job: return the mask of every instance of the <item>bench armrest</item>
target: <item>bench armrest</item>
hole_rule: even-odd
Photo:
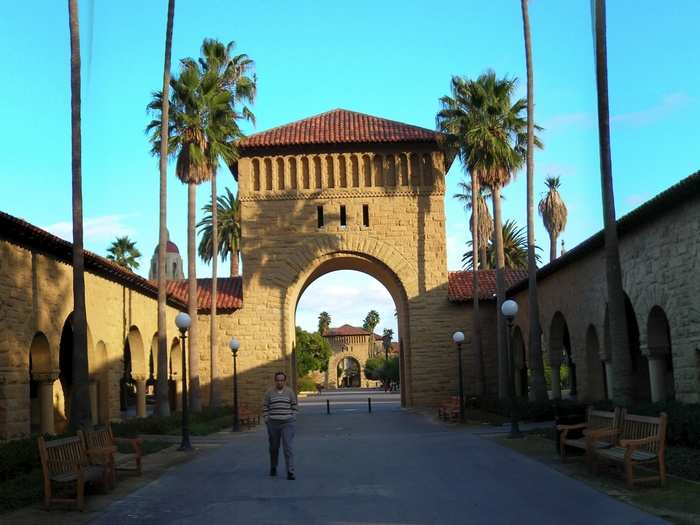
[[[606,437],[613,437],[619,435],[621,431],[620,429],[602,429],[598,430],[584,430],[584,435],[590,439],[595,440]]]
[[[556,429],[560,431],[566,430],[583,429],[587,427],[589,425],[586,423],[579,423],[581,424],[565,425],[556,425]]]
[[[654,443],[660,440],[655,436],[645,438],[637,439],[624,439],[620,440],[620,446],[627,448],[637,448],[643,445],[648,444]]]
[[[122,444],[130,446],[138,455],[141,455],[141,450],[142,440],[139,438],[133,438],[115,437],[114,440],[115,444]]]

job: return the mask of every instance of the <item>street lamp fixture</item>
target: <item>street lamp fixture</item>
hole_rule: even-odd
[[[465,419],[464,414],[464,398],[463,383],[462,360],[461,346],[465,338],[464,334],[460,331],[457,331],[452,335],[453,341],[457,346],[458,352],[458,374],[459,396],[459,414],[460,422],[464,422]]]
[[[523,436],[519,429],[516,413],[516,402],[514,380],[514,361],[512,351],[512,327],[513,321],[517,314],[518,310],[518,305],[513,299],[508,299],[501,304],[501,313],[506,319],[508,327],[508,333],[506,339],[507,358],[509,374],[509,387],[511,426],[508,438],[522,438]]]
[[[236,432],[240,431],[239,412],[238,396],[237,377],[237,352],[240,346],[240,343],[235,337],[230,340],[229,346],[232,352],[233,360],[233,391],[234,413],[232,432]]]
[[[180,333],[182,361],[182,433],[181,444],[178,450],[183,451],[191,451],[192,447],[190,442],[189,429],[188,398],[187,384],[186,343],[187,332],[191,325],[191,317],[185,313],[181,312],[175,317],[175,323]]]

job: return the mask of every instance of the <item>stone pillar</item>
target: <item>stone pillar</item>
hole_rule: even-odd
[[[560,365],[553,365],[551,371],[551,399],[561,399],[560,371]]]
[[[665,369],[665,360],[663,356],[653,355],[649,355],[648,358],[651,394],[651,401],[653,402],[666,401]]]
[[[54,417],[53,390],[53,385],[56,378],[47,378],[39,380],[39,388],[40,410],[40,430],[42,434],[55,434]]]
[[[90,410],[91,416],[91,425],[97,425],[99,421],[98,420],[98,380],[90,380],[89,385]]]
[[[515,397],[521,397],[522,393],[522,378],[521,369],[517,367],[514,371],[514,381]]]
[[[139,378],[135,378],[137,394],[136,416],[141,418],[146,417],[146,379]]]
[[[612,365],[611,360],[605,360],[604,363],[606,384],[607,386],[607,398],[612,400],[613,396],[613,369]]]

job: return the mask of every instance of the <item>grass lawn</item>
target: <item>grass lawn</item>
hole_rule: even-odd
[[[584,482],[596,489],[605,492],[611,496],[641,508],[645,511],[659,516],[676,525],[700,525],[700,483],[674,477],[669,478],[668,486],[663,488],[653,484],[642,485],[632,490],[626,488],[621,467],[617,466],[602,467],[598,476],[589,473],[582,456],[573,458],[562,465],[556,450],[554,441],[544,436],[551,436],[551,428],[527,433],[524,439],[514,440],[501,436],[489,438],[503,445],[549,465],[559,471]],[[677,447],[672,447],[667,450],[667,465],[671,476],[689,475],[695,477],[700,469],[700,450]]]

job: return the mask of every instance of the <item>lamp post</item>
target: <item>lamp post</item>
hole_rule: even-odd
[[[458,355],[458,374],[459,396],[459,414],[460,422],[464,422],[464,401],[463,382],[462,363],[462,359],[461,346],[465,338],[464,333],[458,331],[453,334],[453,342],[457,345]]]
[[[232,338],[229,344],[229,346],[232,352],[233,360],[233,391],[234,413],[232,432],[236,432],[240,431],[239,413],[237,379],[237,352],[240,346],[240,342],[236,338]]]
[[[181,444],[178,450],[183,451],[191,451],[192,447],[190,443],[189,428],[188,399],[187,385],[186,342],[186,334],[191,324],[191,319],[188,314],[180,312],[175,319],[175,324],[180,332],[182,360],[182,435]]]
[[[516,413],[516,404],[514,380],[514,361],[512,353],[512,326],[513,320],[518,311],[518,304],[513,300],[509,299],[504,301],[501,307],[501,312],[507,321],[508,331],[506,342],[509,377],[509,387],[511,426],[508,438],[522,438],[523,436],[519,429]]]

